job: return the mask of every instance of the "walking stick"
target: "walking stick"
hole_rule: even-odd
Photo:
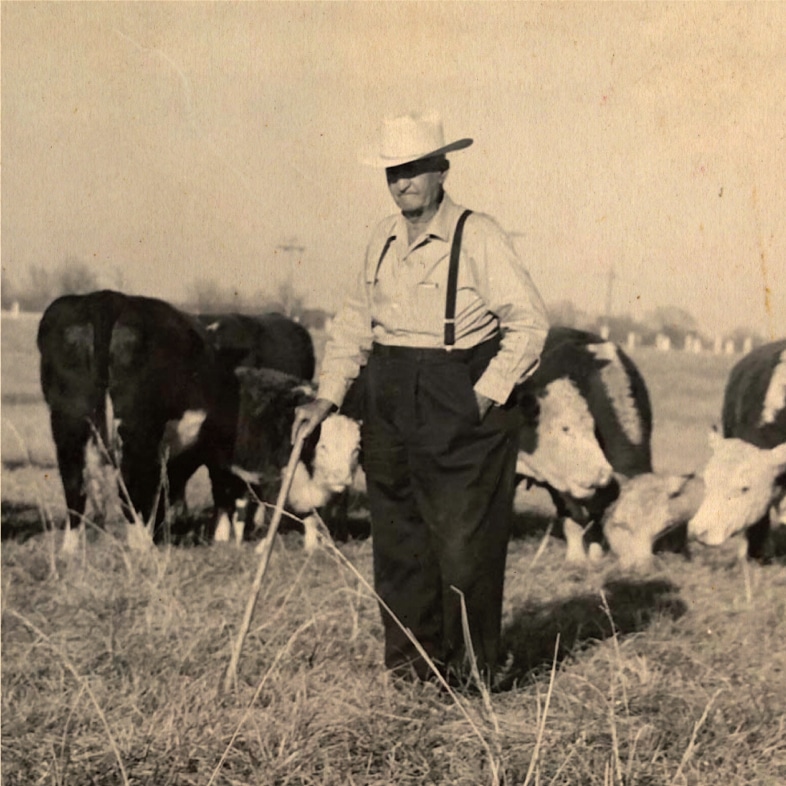
[[[273,516],[264,544],[257,570],[247,602],[242,622],[231,654],[231,658],[223,682],[223,692],[227,693],[237,684],[237,668],[242,648],[251,623],[262,581],[268,566],[275,536],[283,513],[284,506],[293,478],[296,466],[300,456],[305,435],[302,428],[295,440],[282,482]]]

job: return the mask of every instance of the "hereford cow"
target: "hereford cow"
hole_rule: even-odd
[[[662,547],[684,552],[686,545],[686,531],[688,522],[698,509],[703,495],[703,479],[690,475],[670,475],[651,473],[644,473],[622,481],[619,496],[602,516],[603,532],[610,549],[617,558],[622,568],[641,570],[649,567],[654,551]]]
[[[516,392],[523,419],[517,468],[519,476],[544,487],[548,490],[564,523],[568,562],[581,562],[585,559],[584,536],[592,543],[601,539],[599,523],[603,513],[617,497],[623,479],[652,472],[651,448],[652,410],[644,380],[630,358],[615,344],[590,333],[556,326],[549,331],[538,369]]]
[[[742,358],[732,369],[725,389],[722,413],[723,436],[714,433],[709,437],[713,453],[704,470],[705,498],[700,508],[689,524],[689,535],[708,545],[719,545],[743,530],[748,538],[741,555],[759,559],[764,556],[771,516],[784,523],[786,512],[782,506],[786,493],[786,339],[760,346]]]
[[[287,465],[292,449],[290,435],[296,407],[314,398],[315,391],[309,383],[270,369],[239,368],[236,372],[240,382],[240,409],[237,438],[232,459],[232,470],[244,486],[236,485],[238,499],[242,498],[246,484],[263,503],[273,503],[277,497],[283,469]],[[305,516],[305,546],[310,551],[316,544],[316,518],[310,515],[316,509],[322,508],[351,485],[357,467],[360,444],[360,428],[357,421],[342,414],[332,413],[305,442],[287,499],[287,509],[301,517]],[[235,515],[228,511],[223,511],[216,530],[216,540],[229,540],[231,520],[236,541],[242,540],[253,506],[242,500]]]
[[[207,464],[219,504],[227,505],[221,494],[229,493],[228,468],[234,437],[234,420],[224,416],[224,400],[236,383],[233,373],[220,365],[200,323],[163,301],[105,290],[82,296],[62,296],[49,305],[40,322],[37,339],[41,358],[41,385],[49,409],[53,436],[69,514],[64,550],[74,549],[73,531],[83,520],[86,504],[84,473],[87,451],[94,435],[109,446],[115,423],[121,448],[120,471],[133,510],[146,521],[154,514],[159,525],[164,517],[161,491],[161,459],[168,459],[168,483],[171,500],[183,499],[187,479],[200,464]],[[161,529],[158,525],[154,533],[160,538]]]

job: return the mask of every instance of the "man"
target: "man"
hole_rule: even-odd
[[[462,596],[465,603],[474,654],[481,669],[489,679],[498,660],[505,563],[518,447],[518,419],[508,400],[515,385],[536,370],[548,327],[544,305],[507,236],[489,215],[466,212],[448,197],[443,187],[450,166],[445,154],[471,146],[471,138],[445,144],[439,117],[407,115],[384,123],[380,154],[364,162],[386,171],[388,188],[401,213],[385,218],[373,232],[358,285],[335,318],[322,364],[318,400],[297,410],[293,431],[309,433],[335,407],[340,406],[350,384],[365,366],[362,439],[372,524],[375,583],[379,597],[448,677],[465,677],[468,664],[462,626]],[[429,679],[429,666],[383,606],[386,666],[399,675]]]

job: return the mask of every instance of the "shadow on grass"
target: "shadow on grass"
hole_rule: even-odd
[[[4,500],[0,503],[0,535],[3,540],[13,539],[23,543],[30,538],[45,531],[44,525],[38,507],[19,502],[12,502]]]
[[[616,635],[624,635],[644,630],[657,617],[679,618],[686,612],[687,606],[677,595],[677,587],[664,579],[642,580],[609,580],[603,588],[611,618],[604,607],[600,594],[587,594],[543,604],[528,604],[515,612],[512,619],[503,631],[503,652],[509,652],[512,659],[500,686],[501,690],[511,689],[516,683],[550,668],[554,658],[556,638],[559,634],[559,646],[556,654],[557,662],[561,662],[593,644]]]

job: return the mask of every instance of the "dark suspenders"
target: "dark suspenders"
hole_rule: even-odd
[[[446,304],[444,322],[444,343],[448,348],[455,344],[455,318],[458,272],[462,234],[466,220],[473,211],[465,210],[458,220],[455,230],[451,249],[446,296]]]
[[[450,255],[446,295],[446,302],[444,322],[444,343],[446,347],[452,347],[455,343],[455,315],[458,274],[462,235],[465,221],[473,211],[466,209],[459,218],[454,233]],[[376,269],[378,270],[395,236],[389,236],[383,248]]]

